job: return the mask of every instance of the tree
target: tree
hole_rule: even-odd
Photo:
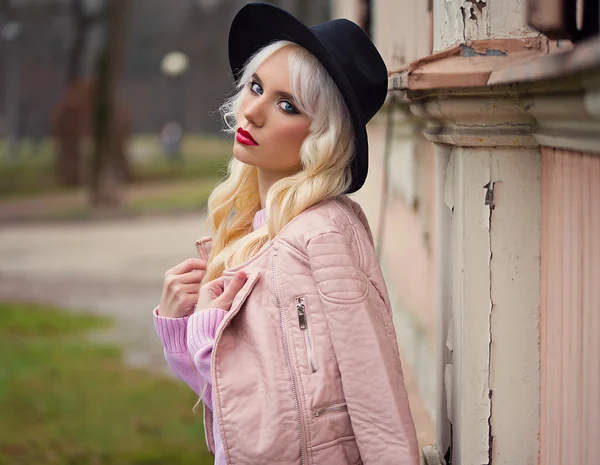
[[[102,18],[99,12],[86,12],[85,0],[69,0],[69,11],[73,26],[73,38],[68,58],[66,77],[66,89],[65,93],[55,109],[53,121],[53,132],[57,142],[56,165],[56,175],[61,185],[68,186],[78,186],[82,184],[83,174],[83,169],[81,147],[83,138],[89,133],[89,118],[87,114],[90,110],[89,97],[90,85],[87,80],[81,81],[82,61],[86,51],[87,38],[91,27]]]
[[[117,86],[122,67],[126,27],[126,19],[129,8],[129,0],[106,0],[105,12],[106,16],[106,31],[104,45],[98,61],[96,72],[96,85],[93,103],[93,146],[92,167],[90,175],[90,197],[92,205],[96,207],[111,206],[117,206],[121,199],[121,185],[123,176],[119,169],[119,163],[124,145],[119,143],[122,135],[117,110]]]

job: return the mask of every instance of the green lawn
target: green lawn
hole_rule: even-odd
[[[124,207],[125,210],[134,213],[147,213],[182,210],[189,210],[193,209],[198,210],[206,207],[210,195],[215,185],[214,180],[205,180],[204,179],[190,183],[174,186],[170,193],[156,193],[130,200]]]
[[[187,211],[199,211],[207,206],[209,196],[215,185],[215,181],[211,179],[200,179],[191,182],[188,180],[175,183],[154,184],[154,189],[150,189],[146,192],[141,192],[135,197],[126,199],[117,211],[113,211],[114,214],[128,216],[142,214],[160,214]],[[73,207],[61,207],[36,214],[35,217],[42,220],[79,220],[93,218],[98,212],[90,205],[86,203]],[[0,198],[0,208],[2,203]]]
[[[201,413],[195,416],[191,410],[196,400],[195,394],[183,383],[126,366],[117,347],[92,343],[85,338],[86,332],[104,327],[111,322],[96,317],[29,305],[0,303],[0,465],[162,465],[213,464],[212,457],[206,449],[202,427]]]
[[[134,182],[139,183],[193,179],[210,179],[215,181],[223,177],[226,172],[227,161],[231,154],[232,141],[220,136],[196,134],[190,134],[183,139],[181,163],[172,163],[164,157],[157,135],[134,135],[128,146],[128,152],[132,166]],[[37,143],[24,139],[21,144],[18,160],[9,160],[6,154],[5,141],[0,138],[0,198],[69,190],[58,185],[55,175],[54,164],[54,145],[51,138],[46,138]]]

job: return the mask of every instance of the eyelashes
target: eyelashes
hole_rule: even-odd
[[[278,102],[278,106],[287,114],[300,114],[300,113],[293,104],[289,101],[284,99]],[[261,84],[254,80],[250,80],[247,85],[247,86],[253,94],[262,95],[262,88]],[[280,104],[284,104],[289,106],[287,109],[282,107]],[[255,90],[255,86],[261,89],[261,91]]]

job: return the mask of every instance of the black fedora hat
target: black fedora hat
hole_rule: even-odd
[[[234,79],[239,80],[245,63],[256,51],[274,41],[283,40],[294,42],[311,52],[323,65],[339,88],[348,108],[354,128],[356,152],[352,162],[352,184],[346,193],[353,193],[363,186],[368,170],[368,142],[366,124],[374,116],[384,103],[387,92],[387,70],[384,62],[376,48],[368,36],[360,26],[346,19],[338,19],[327,21],[309,28],[292,15],[284,10],[268,3],[249,3],[240,9],[234,18],[230,27],[228,46],[229,59]]]

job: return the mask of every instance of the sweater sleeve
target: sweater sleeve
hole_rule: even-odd
[[[170,318],[158,316],[157,307],[154,311],[154,319],[155,327],[163,345],[165,357],[168,365],[175,375],[187,384],[212,407],[211,390],[212,385],[211,366],[211,360],[217,328],[224,318],[227,312],[221,309],[213,308],[203,310],[181,318]]]
[[[197,369],[187,347],[186,335],[188,323],[190,316],[178,318],[171,318],[158,316],[158,307],[154,309],[153,315],[155,328],[164,348],[164,354],[166,362],[173,373],[192,388],[199,396],[202,392]]]
[[[217,329],[227,313],[224,309],[210,308],[195,313],[190,316],[187,329],[187,335],[188,349],[203,380],[207,384],[212,385],[211,367],[211,360]]]

